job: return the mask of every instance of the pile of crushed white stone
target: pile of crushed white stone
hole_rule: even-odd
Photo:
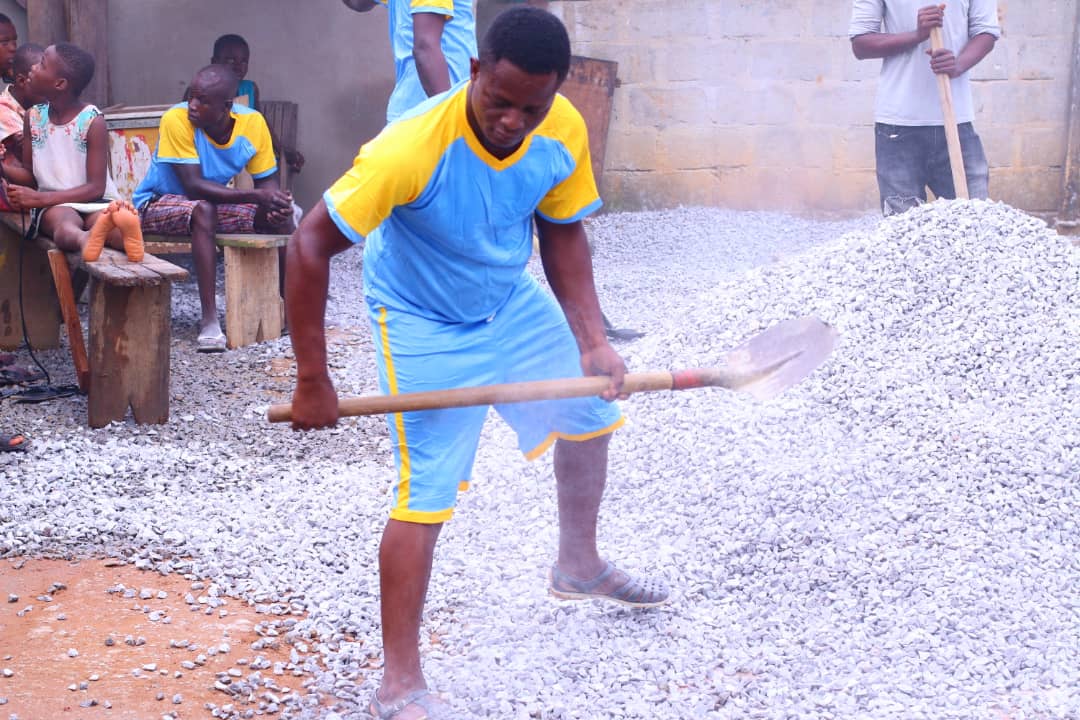
[[[696,208],[602,216],[589,222],[601,304],[614,323],[646,333],[617,347],[634,371],[711,365],[736,344],[782,319],[812,314],[836,326],[841,338],[831,358],[805,382],[768,403],[719,389],[635,396],[623,404],[628,426],[615,435],[600,532],[603,552],[631,571],[659,574],[675,588],[670,605],[638,613],[596,603],[557,603],[545,591],[555,545],[556,517],[550,455],[532,464],[521,459],[509,429],[494,417],[487,424],[473,479],[439,545],[421,640],[428,679],[464,717],[567,720],[571,718],[1068,718],[1080,715],[1080,252],[1039,221],[1003,204],[975,201],[931,203],[898,217],[822,222],[785,215]],[[163,427],[120,423],[91,432],[81,398],[34,406],[0,402],[0,428],[20,430],[33,439],[29,453],[0,455],[0,557],[109,555],[159,570],[190,574],[274,613],[301,606],[307,614],[290,628],[298,663],[311,671],[304,688],[285,698],[281,718],[357,718],[378,681],[379,637],[376,552],[394,472],[383,419],[351,418],[332,431],[299,435],[264,421],[266,406],[289,399],[293,372],[288,338],[215,356],[194,353],[195,291],[190,283],[174,291],[172,418]],[[360,293],[360,255],[354,251],[334,261],[330,363],[341,393],[375,393],[374,361]],[[57,382],[71,375],[63,349],[39,354]],[[248,717],[243,703],[216,717]]]

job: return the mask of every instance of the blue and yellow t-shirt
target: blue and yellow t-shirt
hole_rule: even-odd
[[[580,114],[565,97],[557,96],[547,117],[512,155],[500,161],[485,150],[466,119],[467,82],[428,102],[386,128],[359,151],[350,170],[323,193],[330,215],[343,234],[354,242],[366,241],[364,256],[364,292],[376,302],[427,317],[452,322],[474,322],[490,316],[502,306],[532,253],[532,221],[534,212],[555,223],[572,223],[601,207],[591,167],[586,126]]]
[[[475,20],[472,0],[378,0],[388,7],[390,40],[394,55],[396,80],[387,108],[387,121],[391,122],[429,97],[421,84],[413,54],[413,15],[420,13],[440,14],[447,18],[441,38],[441,47],[448,66],[451,87],[468,78],[470,74],[470,59],[477,56]]]
[[[187,103],[178,103],[165,112],[160,121],[158,141],[150,169],[134,193],[133,204],[138,208],[154,197],[167,194],[184,195],[184,189],[172,167],[175,164],[199,164],[205,179],[224,185],[242,170],[247,170],[256,179],[271,175],[278,170],[268,127],[262,115],[251,109],[234,103],[231,112],[236,124],[227,144],[218,145],[203,130],[195,128],[189,121]]]

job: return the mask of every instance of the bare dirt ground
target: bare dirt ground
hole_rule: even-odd
[[[305,677],[285,669],[291,657],[286,643],[253,651],[251,646],[263,637],[255,629],[268,619],[246,603],[225,597],[217,608],[208,607],[208,584],[174,574],[166,576],[109,560],[76,561],[23,559],[0,561],[0,703],[0,717],[27,720],[85,719],[140,720],[171,715],[177,719],[212,717],[207,703],[222,706],[231,702],[238,711],[262,708],[264,718],[276,715],[266,694],[279,698],[299,688]],[[214,685],[252,673],[251,663],[260,655],[272,664],[261,673],[272,684],[250,700],[231,697]],[[118,585],[135,590],[135,598],[125,597]]]

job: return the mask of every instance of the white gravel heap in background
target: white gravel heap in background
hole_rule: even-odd
[[[558,603],[545,596],[557,531],[550,457],[526,464],[505,424],[488,423],[473,479],[438,547],[422,638],[429,680],[463,713],[491,718],[1080,718],[1080,251],[1038,221],[999,203],[935,203],[883,221],[816,222],[782,215],[703,209],[601,216],[590,223],[601,302],[615,324],[644,330],[646,337],[619,346],[632,370],[708,366],[740,341],[782,319],[811,314],[834,324],[842,336],[833,357],[805,383],[767,404],[718,389],[636,396],[623,405],[629,424],[615,436],[601,531],[603,551],[629,570],[660,574],[677,589],[669,607],[637,613],[593,603]],[[378,678],[377,550],[393,468],[382,419],[350,419],[335,431],[298,435],[266,424],[261,413],[291,392],[288,339],[217,356],[195,356],[187,327],[198,316],[193,284],[174,299],[173,420],[165,427],[121,425],[86,431],[81,401],[35,406],[0,405],[0,423],[34,437],[32,453],[0,459],[0,556],[106,553],[164,571],[190,572],[251,600],[272,616],[307,607],[294,632],[324,664],[310,683],[342,699],[336,713],[314,708],[311,695],[287,704],[283,717],[355,718]],[[374,392],[374,363],[359,293],[359,252],[335,260],[330,359],[340,392]],[[67,359],[57,350],[45,362],[61,375]]]

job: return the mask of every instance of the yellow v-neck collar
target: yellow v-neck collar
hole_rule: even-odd
[[[518,148],[504,159],[499,159],[485,148],[469,122],[467,113],[468,103],[468,93],[471,86],[471,80],[463,89],[461,95],[461,110],[464,127],[463,135],[467,144],[479,158],[494,169],[499,171],[509,168],[526,154],[530,146],[535,130],[529,133],[522,141]]]
[[[226,149],[230,148],[236,138],[239,122],[237,114],[234,111],[230,110],[230,115],[233,120],[233,127],[226,143],[222,144],[217,143],[212,136],[203,129],[201,130],[213,146],[222,149]]]

